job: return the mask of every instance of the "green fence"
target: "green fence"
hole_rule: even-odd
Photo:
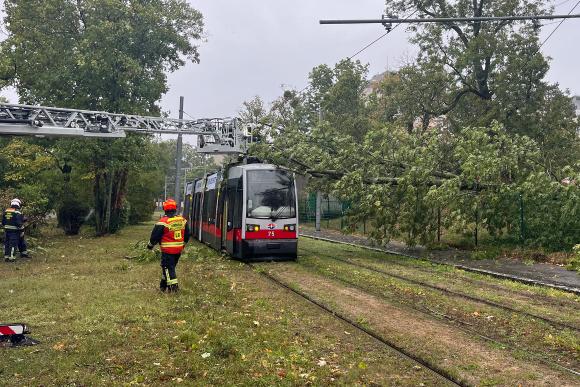
[[[502,206],[505,224],[507,218],[507,226],[502,226],[502,233],[495,237],[489,235],[488,228],[483,223],[492,216],[490,208],[479,208],[474,211],[472,223],[463,231],[453,231],[446,229],[444,220],[449,216],[449,211],[444,208],[437,209],[434,227],[434,241],[449,243],[460,247],[464,245],[478,246],[483,239],[500,238],[503,242],[518,245],[534,244],[550,247],[557,248],[557,240],[566,238],[574,243],[580,243],[580,232],[577,221],[570,221],[562,232],[562,223],[568,218],[575,216],[576,210],[572,209],[563,212],[557,204],[562,201],[557,198],[535,198],[516,195],[512,198],[507,198]],[[341,201],[331,196],[323,195],[321,199],[321,228],[326,229],[354,232],[365,235],[372,231],[372,219],[361,219],[355,222],[353,216],[348,216],[352,203]],[[314,227],[316,219],[316,193],[309,193],[299,199],[299,209],[300,223],[308,227]],[[550,233],[551,238],[546,237],[546,232]]]
[[[343,230],[347,229],[364,234],[367,234],[367,222],[364,221],[356,223],[352,223],[347,216],[348,211],[352,205],[349,202],[341,201],[328,196],[321,197],[321,227],[326,229],[339,230]],[[310,193],[299,200],[299,217],[301,224],[314,227],[316,219],[316,193]]]

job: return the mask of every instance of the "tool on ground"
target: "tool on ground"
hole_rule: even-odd
[[[20,323],[0,323],[0,346],[6,343],[9,346],[15,347],[18,346],[29,346],[38,344],[37,341],[26,336],[30,332],[26,324]]]

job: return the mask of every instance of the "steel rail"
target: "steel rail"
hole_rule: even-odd
[[[470,335],[474,335],[482,339],[491,343],[515,350],[524,351],[538,361],[543,363],[551,367],[556,368],[576,376],[580,376],[580,372],[573,369],[571,369],[553,361],[544,359],[542,356],[534,352],[531,352],[523,348],[510,345],[488,336],[482,334],[467,327],[470,325],[465,322],[431,310],[427,308],[422,309],[413,305],[405,304],[410,308],[421,313],[460,325],[455,327]],[[352,281],[336,277],[330,277],[337,281],[352,287],[366,293],[382,299],[386,299],[388,298],[378,292],[368,289]]]
[[[393,274],[375,267],[363,264],[346,259],[339,258],[326,254],[307,249],[301,248],[305,251],[323,256],[330,259],[334,260],[353,266],[371,271],[376,273],[394,278],[424,287],[439,291],[452,296],[483,304],[500,309],[526,316],[530,318],[537,319],[554,326],[580,332],[580,327],[575,326],[554,320],[498,303],[481,298],[458,292],[442,287],[430,284],[419,280],[415,280],[398,274]]]
[[[292,287],[276,277],[269,273],[264,271],[254,270],[258,273],[265,277],[277,285],[297,295],[323,310],[336,318],[371,337],[378,341],[402,357],[420,365],[432,373],[456,386],[461,386],[465,387],[469,385],[458,379],[445,370],[433,364],[429,361],[421,358],[413,354],[391,341],[371,330],[354,321],[343,314],[316,300],[307,294],[299,290]],[[245,263],[249,268],[254,269],[254,265],[250,263]]]

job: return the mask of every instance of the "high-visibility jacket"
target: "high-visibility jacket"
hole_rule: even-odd
[[[20,231],[24,230],[24,223],[26,220],[20,211],[16,208],[10,207],[5,210],[2,219],[2,224],[3,228],[7,231]]]
[[[187,224],[187,220],[181,216],[171,216],[165,215],[157,222],[151,235],[150,244],[153,245],[159,243],[162,252],[170,254],[180,254],[184,248],[185,244],[189,239],[189,228]]]

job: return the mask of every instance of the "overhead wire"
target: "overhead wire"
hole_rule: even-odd
[[[562,20],[558,22],[554,22],[543,25],[544,26],[545,26],[553,24],[558,23],[558,24],[546,38],[542,42],[537,48],[529,57],[530,58],[534,57],[541,49],[544,45],[554,34],[559,28],[567,19],[562,19]],[[529,60],[522,65],[518,72],[522,72],[528,66],[533,62]],[[580,0],[570,9],[570,11],[566,14],[570,15],[580,4]],[[565,2],[560,3],[564,5]],[[453,83],[451,81],[450,85]]]
[[[372,41],[347,58],[350,60],[359,55],[374,45],[385,37],[402,24],[398,23],[392,28],[388,30],[377,38]],[[561,21],[548,23],[542,26],[546,26],[558,23],[558,24],[549,35],[539,46],[532,56],[536,54],[541,48],[554,34],[567,19],[562,19]],[[571,8],[571,9],[568,13],[569,16],[580,4],[580,0]],[[401,20],[406,20],[414,16],[419,10],[416,10],[410,14]],[[556,7],[563,5],[571,1],[572,0],[565,0],[553,6]],[[311,86],[307,85],[299,91],[298,94],[302,93]]]
[[[567,19],[562,19],[559,23],[552,31],[548,36],[540,45],[538,48],[538,51],[554,34]],[[571,9],[568,13],[569,16],[580,4],[580,0],[571,8]]]
[[[348,60],[351,60],[365,51],[374,45],[396,29],[402,25],[397,23],[394,27],[388,30],[377,38],[370,42],[353,54],[348,57],[347,56]],[[406,20],[414,16],[418,11],[419,10],[416,10],[410,14],[401,20]],[[309,88],[309,84],[297,92],[300,94],[304,92],[305,90]]]
[[[347,58],[350,60],[365,51],[369,48],[371,47],[390,33],[396,29],[401,26],[401,24],[397,24],[392,28],[388,29],[386,33],[383,34],[376,39],[371,42],[355,53],[349,57]],[[418,11],[419,10],[416,10],[410,14],[401,20],[406,20],[414,16]]]

